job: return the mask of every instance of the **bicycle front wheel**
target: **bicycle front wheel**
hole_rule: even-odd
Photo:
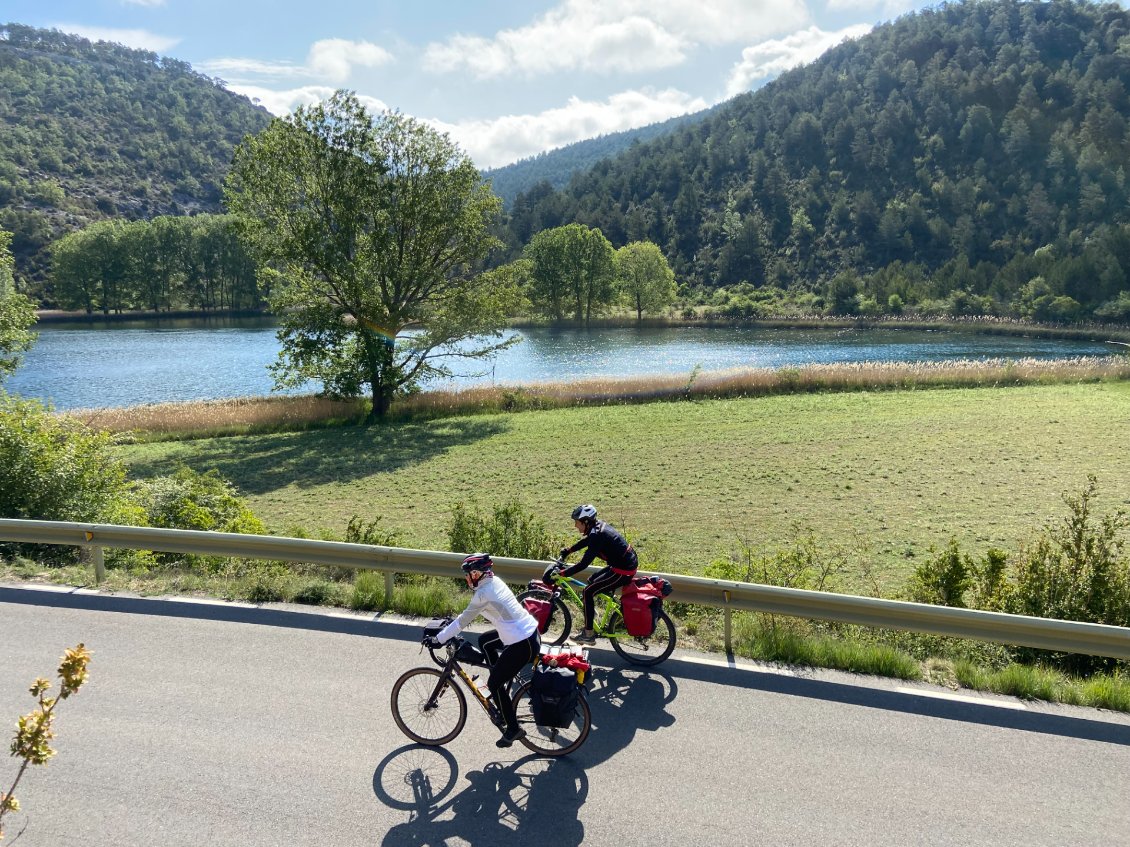
[[[561,599],[546,591],[530,590],[517,595],[519,602],[527,598],[547,601],[552,605],[546,631],[541,634],[541,641],[543,645],[555,646],[564,644],[571,632],[572,624],[572,612]]]
[[[660,611],[653,634],[646,637],[634,637],[622,632],[610,638],[611,645],[618,654],[631,664],[646,666],[656,665],[670,656],[675,646],[676,640],[675,627],[666,612]]]
[[[539,726],[535,721],[530,696],[530,683],[527,682],[519,688],[514,697],[515,708],[519,726],[527,732],[520,740],[523,745],[537,754],[549,757],[559,757],[574,752],[586,741],[591,729],[591,713],[583,692],[579,693],[577,705],[572,722],[564,728]]]
[[[465,725],[467,714],[467,706],[464,694],[455,684],[453,679],[448,679],[437,693],[437,688],[443,675],[442,671],[432,668],[422,667],[408,670],[394,683],[391,696],[391,706],[394,719],[400,730],[413,741],[428,746],[438,746],[448,743],[457,736]]]

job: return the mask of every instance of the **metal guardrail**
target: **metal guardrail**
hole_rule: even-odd
[[[1058,620],[711,579],[675,574],[659,574],[676,585],[675,601],[721,608],[725,614],[725,644],[731,648],[731,611],[751,611],[980,640],[1073,653],[1130,659],[1130,628]],[[413,573],[453,577],[463,554],[317,540],[185,530],[11,519],[0,519],[0,541],[75,546],[88,551],[99,582],[104,578],[103,547],[287,561],[385,572],[386,594],[391,595],[394,573]],[[518,583],[541,575],[547,563],[506,557],[493,557],[508,582]]]

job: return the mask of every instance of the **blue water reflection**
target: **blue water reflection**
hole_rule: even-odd
[[[461,374],[454,384],[566,381],[589,377],[689,373],[698,366],[705,371],[742,367],[779,367],[861,361],[933,361],[963,358],[1049,358],[1110,353],[1104,343],[919,330],[797,330],[687,327],[683,328],[529,329],[516,333],[522,340],[490,362],[454,366]],[[253,319],[214,322],[176,321],[122,325],[40,325],[39,339],[5,387],[14,393],[51,401],[59,409],[113,407],[148,403],[268,395],[273,385],[266,367],[275,360],[280,346],[270,321]],[[290,393],[318,390],[313,383]]]

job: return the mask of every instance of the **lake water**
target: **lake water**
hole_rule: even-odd
[[[744,367],[779,367],[859,361],[933,361],[953,359],[1038,358],[1110,354],[1110,347],[1100,342],[1054,340],[940,331],[847,329],[815,330],[740,328],[628,328],[608,329],[525,329],[516,333],[522,340],[491,362],[466,364],[458,385],[563,381],[600,376],[688,373],[698,366],[704,371]],[[57,409],[116,407],[161,402],[269,395],[272,384],[267,368],[280,349],[274,324],[266,319],[230,319],[209,321],[161,321],[120,324],[45,324],[38,326],[39,340],[4,386],[9,392],[52,402]],[[313,384],[293,392],[318,390]]]

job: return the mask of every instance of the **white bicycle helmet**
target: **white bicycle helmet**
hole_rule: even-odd
[[[572,518],[574,521],[578,520],[587,522],[596,518],[597,513],[596,507],[590,504],[576,506],[572,513]]]

